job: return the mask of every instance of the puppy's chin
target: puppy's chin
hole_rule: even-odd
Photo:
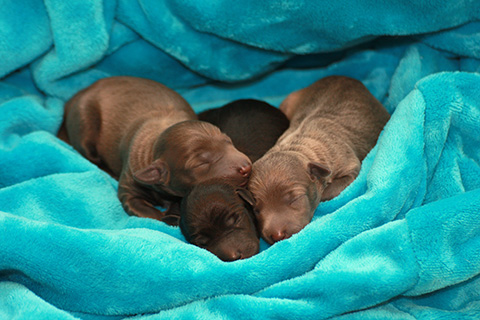
[[[246,187],[248,183],[249,180],[248,177],[239,177],[241,178],[233,179],[229,179],[231,183],[235,186],[242,187]]]

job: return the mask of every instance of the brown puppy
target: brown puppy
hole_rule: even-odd
[[[198,114],[199,120],[205,121],[213,124],[220,128],[220,130],[231,138],[235,147],[240,151],[248,156],[253,163],[257,160],[270,149],[289,126],[289,122],[284,113],[277,108],[265,102],[252,99],[244,99],[235,101],[218,108],[211,109]]]
[[[259,240],[252,213],[253,198],[247,190],[242,188],[236,188],[224,181],[216,180],[197,185],[190,194],[183,198],[181,206],[181,229],[187,240],[214,253],[225,262],[249,257],[257,253],[259,249]],[[199,119],[213,124],[219,127],[221,131],[231,138],[235,147],[249,157],[252,162],[258,159],[269,149],[273,146],[280,135],[288,128],[289,122],[283,112],[265,102],[251,99],[245,99],[232,102],[222,107],[205,111],[199,114]]]
[[[375,144],[380,133],[389,118],[389,114],[379,101],[373,97],[361,82],[347,77],[333,76],[321,79],[308,87],[290,94],[279,107],[290,120],[290,127],[279,139],[276,145],[254,164],[249,184],[249,188],[255,197],[257,218],[262,237],[270,244],[286,238],[299,231],[309,223],[320,201],[331,199],[336,196],[356,178],[360,170],[361,162]]]
[[[58,135],[69,143],[88,159],[119,179],[118,195],[125,209],[129,214],[162,220],[164,216],[178,212],[178,206],[169,208],[172,203],[177,203],[195,183],[215,177],[221,177],[231,180],[234,184],[245,185],[248,180],[251,168],[251,163],[247,156],[235,149],[230,138],[213,125],[196,120],[196,115],[186,101],[177,93],[161,84],[151,80],[132,77],[113,77],[100,80],[78,93],[66,103],[63,126]],[[155,204],[171,209],[164,213],[156,209]]]
[[[250,257],[259,252],[259,236],[256,228],[253,210],[254,200],[250,192],[243,188],[235,186],[224,180],[215,179],[205,182],[194,187],[190,193],[182,199],[181,208],[180,228],[187,241],[210,251],[224,261],[233,261]]]

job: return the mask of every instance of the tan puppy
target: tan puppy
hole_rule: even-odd
[[[186,101],[177,93],[161,84],[151,80],[131,77],[113,77],[100,80],[75,95],[65,105],[64,122],[58,136],[69,143],[88,159],[110,173],[114,177],[119,179],[118,195],[125,209],[129,214],[157,219],[176,224],[178,219],[169,220],[163,218],[173,214],[179,214],[179,201],[196,183],[213,178],[225,178],[237,185],[246,185],[251,171],[251,163],[247,156],[235,149],[230,139],[213,125],[196,120],[196,115]],[[167,212],[163,213],[156,209],[156,205],[167,207]]]
[[[361,82],[347,77],[332,76],[321,79],[308,87],[290,94],[282,103],[280,107],[290,121],[290,127],[279,139],[277,143],[264,156],[254,163],[252,173],[248,187],[256,199],[255,209],[262,237],[270,244],[289,237],[303,228],[311,221],[314,212],[320,201],[332,199],[348,186],[358,175],[362,161],[369,151],[373,148],[382,129],[389,119],[389,114],[381,104],[365,87]]]

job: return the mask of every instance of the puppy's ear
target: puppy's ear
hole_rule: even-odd
[[[164,185],[168,183],[170,179],[170,172],[167,164],[161,159],[155,159],[151,164],[144,168],[137,171],[133,174],[134,180],[142,184],[151,185]]]
[[[319,163],[315,162],[310,162],[308,165],[308,172],[310,176],[313,180],[316,179],[325,179],[331,176],[332,171],[327,167]]]
[[[251,192],[244,188],[237,188],[235,191],[239,196],[241,198],[246,202],[253,207],[255,206],[255,200]]]

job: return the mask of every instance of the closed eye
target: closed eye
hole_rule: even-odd
[[[208,237],[203,235],[199,235],[195,237],[194,242],[197,245],[201,247],[207,247],[211,239]]]
[[[240,217],[236,214],[230,214],[230,215],[226,217],[225,222],[226,225],[229,226],[235,225],[240,219]]]
[[[299,200],[305,199],[303,198],[307,195],[303,194],[301,195],[300,195],[291,200],[290,203],[292,205],[299,202]]]
[[[205,167],[209,165],[209,162],[201,162],[203,163],[199,163],[193,166],[192,169],[198,168]]]
[[[201,152],[197,151],[194,156],[195,157],[191,158],[192,164],[191,168],[197,168],[206,166],[210,164],[213,156],[209,151],[203,151]]]

